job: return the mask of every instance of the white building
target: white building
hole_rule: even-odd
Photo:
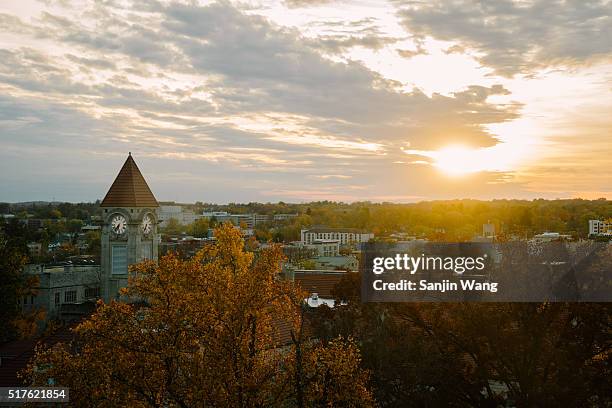
[[[599,220],[589,220],[589,235],[612,235],[612,219],[608,219],[603,221]]]
[[[295,214],[274,214],[273,216],[273,220],[276,221],[285,221],[290,220],[299,216],[298,215],[297,213]]]
[[[224,223],[229,222],[237,226],[243,226],[248,229],[253,229],[257,225],[263,224],[272,220],[272,216],[264,214],[230,214],[224,211],[215,211],[211,212],[202,212],[202,218],[209,219],[215,219],[219,223]]]
[[[486,238],[493,238],[496,236],[496,232],[495,225],[492,223],[488,222],[484,224],[483,225],[483,229],[482,236]]]
[[[317,256],[322,257],[331,257],[339,255],[340,243],[338,240],[316,240],[309,244],[303,244],[304,248],[312,249],[316,251]]]
[[[160,225],[163,227],[167,226],[169,220],[174,219],[181,225],[187,225],[191,224],[201,217],[190,210],[186,209],[179,205],[160,205]]]
[[[310,244],[315,241],[326,240],[337,240],[341,246],[343,245],[368,242],[369,240],[374,238],[374,234],[357,229],[351,228],[338,228],[318,227],[314,227],[310,229],[301,229],[301,242],[304,244]]]
[[[561,234],[557,232],[545,232],[541,234],[534,235],[532,241],[539,242],[549,242],[563,240],[571,240],[573,236],[569,235]]]
[[[202,213],[202,217],[206,219],[216,218],[216,219],[229,216],[230,214],[225,211],[205,211]]]

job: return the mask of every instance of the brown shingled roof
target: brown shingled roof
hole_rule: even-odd
[[[158,203],[146,182],[130,153],[128,157],[101,204],[101,207],[159,207]]]
[[[321,298],[331,298],[332,296],[333,288],[340,282],[342,278],[347,272],[341,271],[331,271],[327,272],[323,271],[313,272],[304,272],[296,271],[294,277],[294,281],[309,295],[316,292]]]

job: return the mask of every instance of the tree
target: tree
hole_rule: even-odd
[[[78,219],[72,219],[68,221],[67,226],[67,230],[72,233],[76,233],[80,232],[84,224],[82,220]]]
[[[371,371],[376,400],[384,407],[405,407],[408,400],[413,406],[496,407],[511,402],[520,407],[545,406],[606,406],[610,404],[612,346],[610,341],[611,314],[609,305],[592,303],[504,303],[488,304],[466,303],[426,303],[362,304],[349,301],[349,305],[336,307],[333,314],[321,313],[314,330],[320,338],[332,338],[337,335],[354,336],[361,345],[363,367]],[[352,293],[344,293],[341,298],[358,299],[359,287],[354,285]],[[341,289],[351,289],[344,281]]]
[[[24,275],[24,269],[27,259],[20,237],[15,231],[21,226],[17,224],[7,229],[7,233],[11,231],[16,235],[10,235],[0,232],[0,344],[18,338],[31,337],[35,335],[38,321],[44,319],[44,311],[33,309],[27,312],[23,311],[21,307],[22,298],[37,295],[38,277]]]
[[[187,233],[194,237],[200,238],[204,238],[208,236],[209,224],[208,219],[203,218],[199,218],[189,225],[187,227]]]
[[[98,229],[93,231],[88,231],[86,234],[86,241],[88,249],[88,253],[92,255],[98,259],[100,258],[101,250],[101,233]]]
[[[49,217],[53,219],[58,219],[62,217],[62,213],[61,211],[57,209],[54,209],[49,212]]]
[[[172,254],[162,257],[158,265],[150,261],[132,267],[128,287],[121,291],[125,301],[101,304],[92,317],[76,328],[77,341],[38,351],[34,364],[30,366],[28,374],[34,384],[45,384],[48,378],[54,378],[56,384],[71,387],[71,401],[76,405],[98,406],[181,407],[204,406],[236,407],[285,406],[296,399],[296,348],[282,342],[280,327],[288,325],[292,328],[302,327],[300,308],[304,296],[292,283],[277,279],[282,258],[280,248],[273,246],[262,250],[257,256],[245,250],[239,231],[228,224],[214,231],[218,244],[205,247],[190,259],[182,260]],[[318,342],[309,342],[302,357],[310,374],[305,393],[305,401],[352,401],[346,406],[359,406],[354,395],[368,395],[365,387],[367,376],[359,367],[358,351],[355,345],[331,344],[329,348]],[[321,396],[321,390],[327,390],[326,396]]]
[[[492,381],[503,384],[508,389],[508,397],[519,406],[606,406],[611,403],[609,392],[610,386],[610,367],[612,346],[609,341],[610,316],[609,307],[604,304],[525,303],[401,305],[396,314],[417,333],[432,342],[448,357],[454,355],[463,360],[463,371],[469,373],[473,384],[483,386],[484,398],[494,402],[499,398],[489,386]],[[473,393],[469,397],[476,402],[481,396]]]
[[[184,229],[177,219],[173,218],[169,218],[171,219],[168,219],[165,228],[164,226],[163,232],[170,235],[177,235],[181,233]]]

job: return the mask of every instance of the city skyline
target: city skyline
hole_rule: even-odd
[[[473,2],[337,2],[321,0],[226,2],[111,1],[24,1],[0,4],[0,186],[0,201],[94,201],[103,197],[130,151],[159,201],[196,202],[300,202],[322,200],[408,202],[439,199],[546,198],[612,198],[610,132],[612,128],[612,57],[610,4],[605,2],[497,2],[488,6]]]

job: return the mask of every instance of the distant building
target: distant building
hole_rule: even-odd
[[[274,214],[273,216],[273,220],[276,221],[287,221],[294,218],[298,217],[299,214],[295,213],[297,214]]]
[[[42,255],[42,244],[38,242],[31,242],[27,244],[28,250],[30,256],[37,257]]]
[[[545,232],[541,234],[534,235],[532,241],[539,242],[548,242],[564,240],[569,240],[573,239],[571,235],[562,234],[555,232]]]
[[[314,260],[316,268],[323,270],[342,270],[357,271],[359,267],[359,262],[356,257],[351,255],[345,256],[325,256],[319,257]]]
[[[37,229],[42,229],[44,226],[44,220],[40,219],[30,218],[27,218],[20,221],[30,229],[39,230]],[[57,220],[48,220],[48,222],[57,222]]]
[[[494,238],[496,235],[495,225],[492,223],[488,222],[484,224],[483,225],[483,229],[482,236],[485,238]]]
[[[351,228],[339,228],[317,227],[313,227],[313,228],[301,230],[301,241],[305,244],[310,244],[318,240],[337,240],[342,245],[368,242],[369,240],[374,238],[374,234],[372,233],[357,229]]]
[[[324,257],[339,256],[340,244],[338,240],[316,240],[309,244],[303,244],[304,248],[314,249],[316,256],[326,256]]]
[[[224,223],[229,222],[237,226],[244,226],[248,229],[251,229],[258,225],[273,222],[282,222],[297,217],[299,214],[274,214],[274,215],[250,213],[251,214],[233,214],[223,211],[206,211],[202,213],[201,217],[207,219],[214,219],[219,223]]]
[[[170,219],[174,219],[181,225],[187,225],[191,224],[201,217],[201,216],[194,213],[194,212],[179,205],[161,205],[159,210],[160,218],[160,227],[166,227]]]
[[[589,220],[589,235],[598,236],[608,236],[612,235],[612,219],[602,220]]]
[[[208,219],[214,218],[217,219],[229,216],[230,214],[225,211],[205,211],[202,213],[202,217]]]

